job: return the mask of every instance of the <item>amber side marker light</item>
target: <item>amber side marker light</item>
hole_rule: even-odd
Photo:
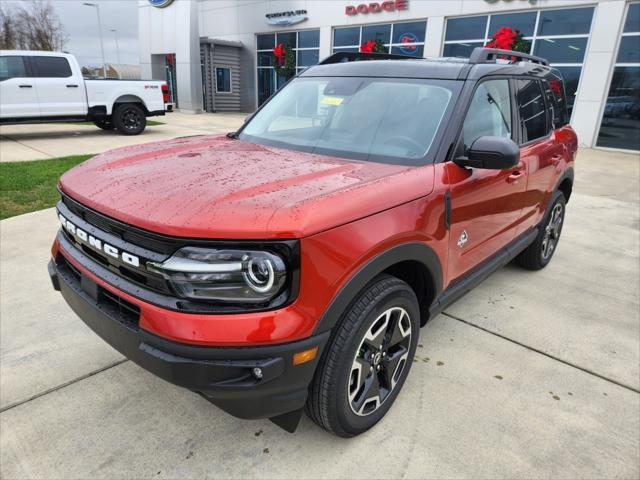
[[[318,347],[316,346],[303,351],[298,352],[293,355],[293,365],[298,365],[315,359],[318,351]]]

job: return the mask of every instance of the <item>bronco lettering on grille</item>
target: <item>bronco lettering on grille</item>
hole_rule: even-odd
[[[96,250],[101,251],[114,258],[119,259],[124,262],[135,267],[140,267],[140,258],[125,251],[121,251],[117,248],[89,234],[72,223],[61,214],[59,214],[59,219],[63,227],[67,232],[86,244],[90,247]]]

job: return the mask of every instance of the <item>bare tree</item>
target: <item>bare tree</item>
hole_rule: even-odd
[[[0,49],[10,50],[19,48],[19,39],[18,41],[19,33],[14,20],[12,20],[14,8],[4,8],[0,5]]]
[[[56,51],[61,51],[65,46],[67,39],[66,32],[49,0],[32,0],[11,8],[6,8],[0,11],[0,49],[17,49]]]

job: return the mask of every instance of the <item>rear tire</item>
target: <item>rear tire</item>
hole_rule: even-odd
[[[117,107],[113,116],[113,121],[118,131],[125,135],[138,135],[146,128],[146,116],[144,110],[138,105],[132,103],[130,104],[122,104]]]
[[[561,191],[556,191],[551,198],[550,207],[540,227],[538,235],[533,243],[515,258],[515,263],[525,268],[532,270],[539,270],[545,267],[551,260],[557,248],[561,233],[564,221],[566,205],[566,201],[564,195]]]
[[[107,131],[116,129],[115,128],[115,126],[111,120],[112,119],[102,119],[94,121],[94,124],[99,128],[103,130],[107,130]]]
[[[389,275],[380,275],[358,295],[340,323],[336,326],[320,361],[310,388],[305,410],[308,416],[321,427],[342,437],[352,437],[366,431],[383,418],[397,397],[410,370],[418,341],[420,324],[419,305],[414,291],[403,281]]]

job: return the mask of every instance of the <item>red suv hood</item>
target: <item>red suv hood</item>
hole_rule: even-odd
[[[122,148],[99,155],[64,174],[60,181],[62,191],[83,204],[106,215],[147,230],[181,237],[253,239],[282,238],[299,238],[367,216],[430,193],[433,188],[433,169],[429,166],[420,168],[354,161],[263,146],[215,135],[186,138]]]

